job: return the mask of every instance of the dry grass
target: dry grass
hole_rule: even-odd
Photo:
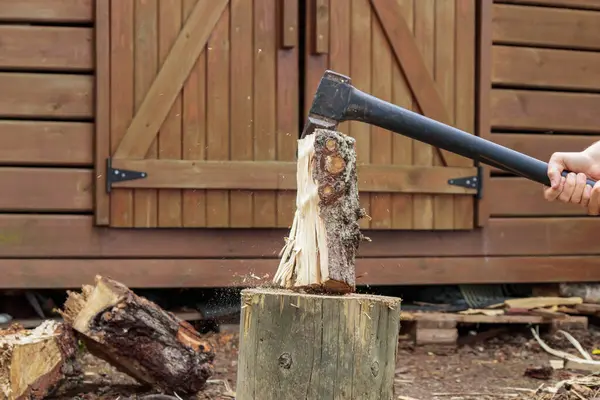
[[[596,375],[592,375],[590,376],[573,378],[559,382],[552,386],[542,386],[533,394],[527,398],[534,400],[585,400],[600,399],[600,377]]]

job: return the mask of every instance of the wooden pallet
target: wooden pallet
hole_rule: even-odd
[[[456,345],[459,338],[458,325],[486,324],[503,325],[511,324],[532,325],[546,325],[552,330],[562,329],[566,330],[579,329],[588,329],[588,316],[573,316],[564,314],[552,315],[531,314],[525,315],[491,315],[443,313],[403,312],[401,316],[402,331],[406,337],[417,345],[435,344]]]
[[[558,309],[562,312],[570,314],[580,315],[584,315],[596,317],[600,317],[600,304],[582,303],[584,304],[578,304],[570,308],[566,308]]]

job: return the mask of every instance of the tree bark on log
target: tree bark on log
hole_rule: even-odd
[[[242,293],[242,302],[236,400],[271,400],[286,399],[319,400],[323,399],[356,400],[392,400],[400,317],[400,298],[355,294],[348,294],[343,296],[306,294],[284,289],[244,289]]]
[[[49,320],[44,322],[33,330],[27,330],[19,327],[15,327],[0,331],[0,399],[17,400],[36,400],[44,398],[60,386],[64,378],[70,375],[76,370],[75,355],[77,348],[77,342],[71,329],[61,322]]]
[[[69,292],[62,314],[66,322],[78,332],[91,353],[107,361],[121,371],[144,383],[161,390],[175,392],[179,394],[193,394],[203,389],[207,380],[213,373],[214,353],[208,344],[202,340],[191,325],[146,299],[136,295],[125,286],[113,280],[97,276],[94,286],[84,285],[81,293]]]
[[[365,238],[360,231],[358,221],[366,215],[364,209],[360,208],[356,166],[355,139],[336,131],[317,129],[314,133],[298,141],[297,184],[296,210],[289,236],[281,253],[281,260],[273,281],[275,285],[285,288],[307,288],[329,292],[347,293],[355,290],[355,258],[360,242]]]

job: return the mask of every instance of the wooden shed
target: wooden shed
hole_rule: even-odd
[[[273,274],[295,207],[295,144],[318,82],[326,68],[349,75],[358,89],[546,161],[554,150],[580,150],[600,137],[600,3],[596,0],[115,0],[0,0],[0,288],[60,288],[77,286],[103,273],[134,287],[214,287],[245,284],[244,276]],[[600,281],[600,219],[586,216],[582,208],[544,202],[540,186],[378,128],[352,121],[339,128],[357,139],[361,200],[372,219],[361,226],[373,242],[362,245],[357,267],[360,285]],[[480,191],[450,184],[448,180],[478,176],[484,181]]]

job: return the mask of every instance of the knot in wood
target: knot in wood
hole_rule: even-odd
[[[333,182],[333,185],[326,183],[322,186],[319,187],[319,195],[321,199],[320,205],[322,206],[326,205],[330,205],[334,203],[343,196],[345,189],[343,182]]]
[[[328,150],[333,152],[337,147],[337,143],[336,140],[329,138],[331,139],[326,140],[326,144],[325,142],[326,147]]]
[[[335,156],[327,156],[326,159],[325,163],[325,167],[329,173],[334,174],[338,174],[344,170],[346,164],[343,158]]]
[[[371,366],[371,371],[373,376],[376,377],[378,376],[379,370],[379,364],[377,361],[373,361],[372,365]]]
[[[286,369],[290,369],[292,364],[292,358],[290,353],[285,352],[281,354],[278,360],[278,363],[281,368]]]

